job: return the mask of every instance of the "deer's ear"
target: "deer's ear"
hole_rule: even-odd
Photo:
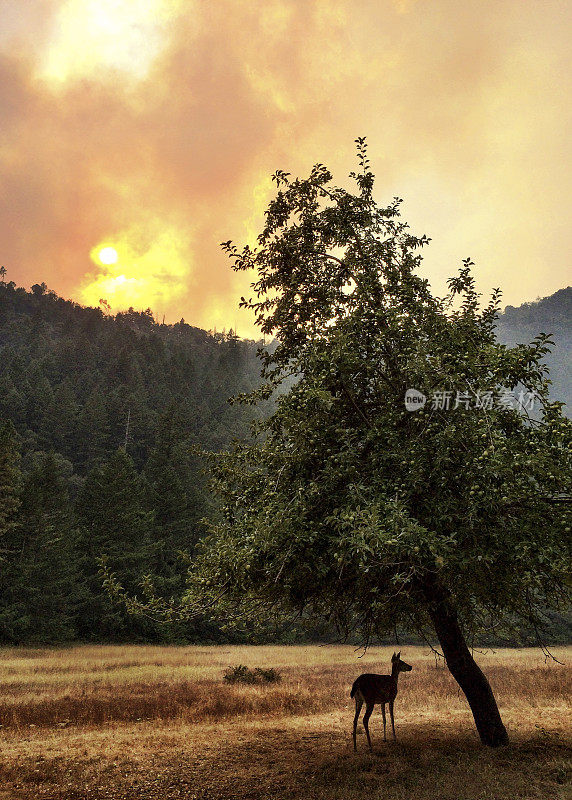
[[[397,658],[399,658],[401,654],[401,652],[400,650],[397,654]]]
[[[392,657],[392,659],[395,659],[396,658],[396,654],[394,650]]]

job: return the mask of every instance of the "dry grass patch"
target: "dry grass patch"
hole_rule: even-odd
[[[175,648],[143,647],[131,648],[82,648],[48,651],[41,658],[39,651],[5,652],[0,660],[0,724],[5,727],[80,725],[99,725],[114,721],[129,722],[153,719],[195,722],[225,719],[232,717],[284,716],[338,709],[347,706],[349,687],[361,671],[388,672],[390,649],[384,648],[369,651],[366,658],[358,659],[354,649],[347,647]],[[572,672],[564,666],[551,662],[545,663],[537,651],[487,653],[481,659],[500,703],[535,707],[546,703],[564,705],[572,695]],[[397,704],[398,714],[435,708],[464,711],[466,703],[451,675],[421,648],[408,648],[407,657],[415,669],[401,678]],[[222,679],[230,657],[239,656],[268,670],[271,664],[279,668],[282,680],[276,683],[257,685],[228,684]]]
[[[0,698],[0,724],[5,727],[54,726],[66,724],[99,725],[114,721],[173,720],[201,722],[240,716],[287,715],[318,711],[331,703],[331,696],[315,695],[306,687],[252,685],[222,685],[218,682],[205,680],[197,683],[184,682],[162,683],[131,683],[117,686],[107,685],[72,691],[61,696],[53,695],[36,698],[27,692],[22,698],[13,693],[7,702],[5,698]]]

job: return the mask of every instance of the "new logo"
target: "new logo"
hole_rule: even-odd
[[[415,411],[423,408],[425,404],[427,399],[425,395],[419,391],[415,389],[408,389],[405,394],[405,407],[407,411]]]

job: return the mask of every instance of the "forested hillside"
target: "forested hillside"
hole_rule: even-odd
[[[0,642],[57,641],[76,637],[99,640],[163,636],[149,621],[134,620],[110,604],[102,589],[97,558],[104,553],[117,577],[134,592],[141,575],[151,573],[158,589],[168,595],[183,588],[185,567],[177,551],[190,552],[204,532],[200,520],[208,513],[210,501],[196,447],[219,451],[235,437],[247,437],[253,408],[228,404],[228,398],[257,385],[260,367],[256,344],[228,334],[210,334],[181,322],[171,325],[156,324],[150,311],[121,313],[113,317],[60,298],[41,285],[28,292],[9,283],[0,283]],[[184,631],[189,635],[214,633],[206,623]]]
[[[0,282],[0,643],[61,642],[68,640],[162,640],[167,634],[188,640],[222,639],[223,633],[207,618],[167,633],[146,618],[135,619],[110,602],[101,585],[99,558],[104,555],[111,570],[130,592],[140,592],[140,576],[150,573],[158,592],[168,596],[183,591],[186,561],[205,532],[201,520],[210,513],[211,503],[197,449],[221,450],[234,438],[248,436],[253,407],[229,404],[227,398],[258,385],[260,365],[255,342],[238,340],[233,334],[211,334],[180,322],[173,325],[156,324],[151,312],[128,311],[114,316],[61,299],[42,284],[28,292],[12,283]],[[530,341],[539,331],[554,333],[556,348],[548,360],[554,381],[554,397],[571,403],[570,320],[572,289],[567,288],[539,302],[505,310],[499,321],[499,337],[507,344]]]

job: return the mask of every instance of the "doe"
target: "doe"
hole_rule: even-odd
[[[372,747],[368,726],[368,722],[375,704],[381,704],[384,730],[384,741],[387,741],[386,734],[386,717],[385,706],[388,702],[394,739],[396,739],[394,720],[394,701],[397,694],[399,673],[411,671],[412,667],[401,660],[400,653],[393,653],[391,661],[392,665],[391,675],[383,675],[366,673],[359,676],[353,684],[350,696],[355,699],[356,710],[353,725],[353,737],[354,751],[357,750],[356,739],[357,724],[363,703],[366,703],[366,711],[363,718],[363,722],[366,733],[370,752]]]

